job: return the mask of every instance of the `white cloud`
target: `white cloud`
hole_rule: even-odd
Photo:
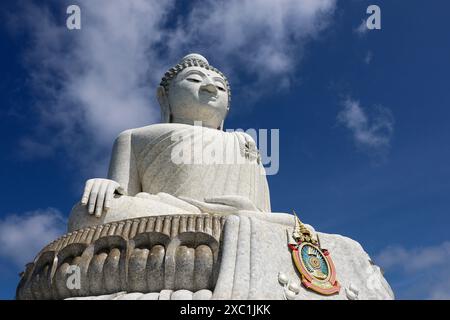
[[[426,270],[432,268],[438,268],[442,266],[446,266],[450,267],[450,242],[446,241],[439,245],[426,247],[415,247],[410,249],[406,249],[401,246],[390,246],[377,255],[376,261],[386,269],[400,268],[408,272],[413,272]]]
[[[197,6],[187,15],[179,18],[177,31],[168,34],[167,50],[175,57],[180,56],[180,52],[190,51],[194,48],[212,59],[232,79],[232,90],[237,87],[242,88],[233,103],[232,107],[240,104],[239,99],[248,104],[254,104],[266,94],[289,89],[290,83],[301,76],[298,67],[303,57],[304,47],[308,40],[314,39],[323,30],[329,25],[336,5],[336,0],[281,0],[277,1],[263,0],[208,0]]]
[[[445,287],[441,288],[433,288],[433,290],[431,290],[429,297],[429,299],[434,300],[450,300],[450,277],[445,284]]]
[[[446,241],[442,243],[434,246],[419,246],[408,248],[397,245],[388,247],[381,251],[373,260],[386,271],[386,275],[396,274],[403,283],[400,287],[406,298],[415,298],[420,297],[430,299],[450,299],[450,275],[447,271],[450,267],[450,242]]]
[[[313,37],[329,23],[329,16],[334,12],[335,0],[282,0],[278,1],[256,0],[228,0],[226,1],[208,1],[196,7],[187,18],[181,20],[182,32],[172,33],[171,42],[176,48],[181,43],[191,46],[201,46],[222,62],[232,69],[236,64],[245,64],[246,69],[254,73],[259,77],[269,77],[276,73],[290,73],[299,62],[299,52],[295,50],[302,46],[306,38]]]
[[[372,154],[383,154],[390,146],[390,142],[393,134],[394,126],[394,119],[390,109],[379,106],[372,109],[371,118],[358,101],[349,98],[343,102],[343,110],[340,111],[337,117],[338,122],[348,128],[352,133],[356,145],[366,151]]]
[[[28,66],[39,101],[36,107],[41,119],[37,129],[41,137],[52,150],[61,147],[68,153],[71,158],[85,167],[94,162],[92,171],[96,171],[96,163],[104,175],[104,165],[108,159],[107,155],[115,136],[124,129],[154,122],[159,119],[159,111],[154,105],[149,81],[156,82],[158,76],[164,72],[160,61],[153,56],[154,52],[147,50],[159,40],[159,24],[171,6],[172,1],[113,1],[91,1],[83,0],[78,2],[81,9],[82,29],[69,31],[63,23],[65,16],[55,17],[45,5],[31,2],[24,3],[21,22],[26,21],[27,30],[32,40],[32,45],[26,55]],[[32,143],[32,139],[26,138],[22,146],[22,153],[42,155],[41,148],[35,148],[43,142]],[[53,5],[64,8],[66,4],[54,1]],[[42,128],[47,128],[46,132],[42,135]]]
[[[40,250],[47,244],[54,240],[65,232],[65,221],[60,213],[57,209],[49,208],[44,210],[38,210],[18,215],[14,214],[8,215],[0,220],[0,256],[3,260],[11,262],[22,268],[26,263],[31,262]]]
[[[80,0],[76,3],[81,7],[82,30],[67,31],[63,18],[48,10],[47,6],[39,2],[23,2],[24,9],[19,17],[15,16],[16,23],[25,23],[27,32],[32,40],[27,56],[27,65],[40,100],[37,106],[40,116],[38,133],[52,150],[61,146],[76,163],[93,171],[104,173],[113,139],[121,130],[153,123],[159,121],[159,110],[154,93],[161,77],[168,67],[174,64],[185,54],[196,51],[201,53],[231,77],[234,89],[244,81],[237,76],[243,74],[245,79],[251,79],[251,84],[243,84],[242,96],[254,98],[262,93],[261,87],[266,85],[275,90],[287,87],[301,59],[304,44],[326,27],[335,8],[335,0],[283,0],[279,1],[257,0],[197,1],[189,4],[182,15],[174,8],[175,1],[137,0],[96,1]],[[23,153],[40,155],[47,154],[48,149],[36,148],[39,144],[24,140]],[[62,13],[70,2],[52,1],[51,6],[64,9],[57,12]],[[42,127],[47,128],[46,134],[42,134]]]
[[[361,23],[356,27],[353,31],[360,36],[364,36],[370,30],[367,27],[367,23],[365,19],[362,19]]]

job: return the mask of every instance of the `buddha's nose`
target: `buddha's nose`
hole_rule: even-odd
[[[216,87],[213,82],[208,79],[205,79],[205,81],[203,85],[202,83],[201,90],[205,90],[209,92],[210,93],[216,94],[218,91]]]

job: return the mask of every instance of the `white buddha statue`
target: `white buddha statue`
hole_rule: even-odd
[[[255,142],[248,134],[241,132],[223,132],[223,126],[230,107],[230,86],[225,76],[218,70],[210,65],[204,57],[198,54],[189,54],[165,74],[157,91],[157,96],[161,109],[164,123],[151,125],[124,131],[117,138],[114,145],[107,179],[97,178],[87,180],[81,202],[73,208],[69,219],[68,230],[73,231],[84,227],[132,218],[157,215],[202,213],[231,214],[241,211],[271,212],[268,184]]]
[[[27,267],[18,286],[17,295],[19,299],[65,298],[82,299],[268,299],[391,299],[395,296],[379,269],[357,241],[342,236],[317,232],[311,226],[301,224],[292,214],[271,212],[268,184],[254,140],[243,132],[224,132],[223,127],[230,103],[230,89],[226,77],[199,54],[189,54],[165,74],[157,91],[164,123],[123,131],[115,141],[107,179],[96,178],[87,180],[82,198],[70,214],[67,234],[47,245]],[[80,267],[81,290],[67,288],[69,264]],[[157,216],[150,219],[133,219],[147,216]]]

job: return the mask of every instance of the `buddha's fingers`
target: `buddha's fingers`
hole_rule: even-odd
[[[95,206],[97,199],[98,194],[101,183],[100,181],[96,180],[95,180],[91,191],[90,194],[89,199],[88,212],[91,214],[95,213],[94,212]]]
[[[113,183],[110,183],[107,188],[106,191],[104,207],[105,211],[108,211],[111,207],[111,203],[116,187]]]
[[[108,186],[108,182],[106,181],[102,181],[101,184],[97,198],[96,204],[95,215],[96,217],[100,217],[103,211],[105,196],[106,191]]]
[[[86,205],[88,202],[89,196],[92,189],[92,187],[94,183],[94,181],[90,179],[89,181],[88,179],[85,185],[85,188],[83,193],[81,201],[82,205]]]

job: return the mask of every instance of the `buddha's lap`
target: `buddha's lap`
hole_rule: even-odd
[[[137,196],[122,196],[114,197],[111,201],[111,206],[107,211],[102,213],[101,217],[96,217],[95,214],[88,213],[88,206],[77,203],[73,208],[70,214],[68,224],[68,232],[70,232],[91,226],[129,219],[151,216],[166,215],[193,214],[201,214],[200,210],[192,206],[182,208],[172,201],[168,201],[166,197],[159,197],[156,195],[150,195],[147,197]]]

